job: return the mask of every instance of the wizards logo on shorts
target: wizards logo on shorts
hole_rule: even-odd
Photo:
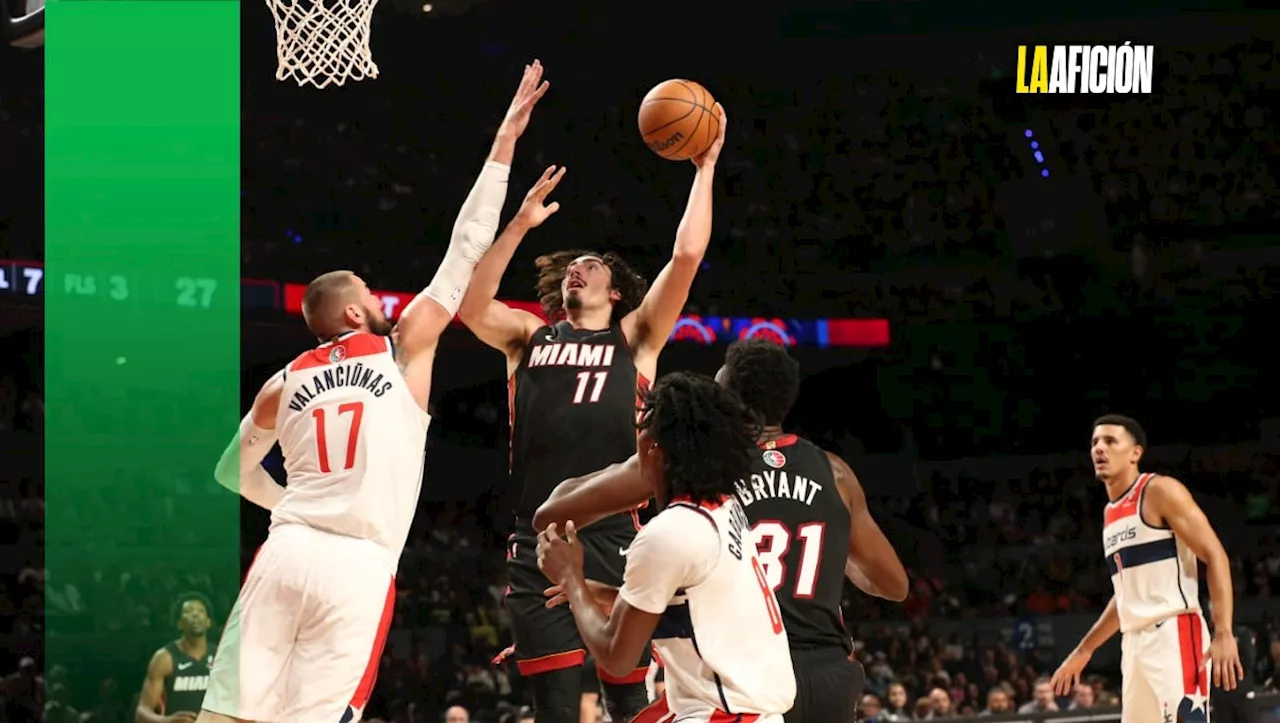
[[[331,348],[329,355],[329,359],[330,363],[338,363],[345,359],[347,355],[345,347],[340,345],[338,345]]]
[[[776,450],[765,450],[762,455],[763,462],[774,469],[780,469],[786,465],[786,458],[784,454]]]

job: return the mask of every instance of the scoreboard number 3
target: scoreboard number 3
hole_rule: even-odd
[[[181,277],[176,280],[175,286],[178,292],[177,305],[190,308],[209,308],[217,285],[215,279],[203,278]]]

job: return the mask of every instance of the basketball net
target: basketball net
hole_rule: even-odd
[[[276,77],[280,82],[292,78],[301,86],[311,85],[320,89],[333,85],[341,86],[348,80],[358,81],[378,77],[378,69],[371,56],[370,43],[370,22],[377,0],[266,0],[274,15],[276,28],[278,65]]]

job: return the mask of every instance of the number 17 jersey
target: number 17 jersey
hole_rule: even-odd
[[[390,338],[363,332],[350,332],[299,356],[284,372],[284,389],[276,423],[287,476],[286,492],[272,512],[272,528],[284,524],[300,524],[333,534],[369,540],[386,551],[386,564],[394,574],[416,510],[421,487],[426,437],[431,418],[414,400],[397,365]]]
[[[527,522],[560,482],[624,461],[636,452],[638,394],[650,384],[637,370],[619,324],[600,330],[574,329],[568,322],[540,327],[528,341],[521,363],[509,380],[510,440],[510,470],[513,483],[520,486],[516,515]],[[592,526],[592,534],[635,531],[629,516],[616,516]]]

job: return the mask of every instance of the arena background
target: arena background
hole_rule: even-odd
[[[503,284],[504,299],[532,301],[532,257],[560,247],[614,248],[651,276],[668,253],[692,171],[656,158],[636,138],[635,109],[648,86],[670,76],[697,78],[727,107],[731,128],[718,173],[715,238],[687,309],[692,321],[663,355],[661,369],[716,370],[725,340],[753,327],[791,338],[806,380],[790,426],[849,459],[913,578],[905,605],[880,604],[850,589],[846,609],[878,696],[899,680],[915,701],[942,687],[955,711],[982,711],[992,685],[1009,685],[1019,705],[1074,645],[1110,592],[1096,549],[1102,492],[1087,468],[1088,422],[1104,411],[1135,414],[1153,438],[1147,465],[1188,482],[1234,557],[1238,623],[1257,634],[1256,700],[1273,721],[1280,650],[1277,462],[1280,398],[1265,346],[1276,314],[1277,124],[1276,16],[1238,4],[1208,3],[1176,11],[1151,3],[1043,3],[1032,8],[947,2],[613,7],[566,1],[445,0],[431,4],[384,0],[373,25],[379,80],[320,93],[274,82],[271,17],[259,3],[242,8],[243,406],[265,377],[310,343],[290,288],[331,267],[351,267],[388,296],[415,293],[428,279],[524,61],[539,56],[553,85],[517,152],[506,216],[546,164],[570,167],[557,196],[564,210],[526,240]],[[42,663],[45,628],[63,631],[37,702],[6,679],[5,708],[10,720],[71,718],[71,709],[102,721],[129,720],[149,654],[173,635],[166,611],[179,590],[203,589],[223,617],[236,592],[225,559],[180,534],[152,534],[208,521],[201,506],[220,492],[206,479],[172,479],[169,493],[143,498],[131,519],[99,524],[105,546],[157,549],[155,567],[85,565],[48,575],[42,564],[42,285],[6,283],[0,320],[6,351],[0,373],[3,539],[19,552],[3,569],[8,670],[28,654]],[[460,328],[447,334],[440,351],[423,502],[402,571],[397,620],[369,717],[405,722],[431,719],[457,701],[479,721],[513,717],[525,699],[518,677],[485,664],[506,642],[500,541],[508,524],[502,359]],[[42,257],[39,52],[0,54],[0,159],[23,180],[0,193],[0,268],[6,280],[32,279]],[[1156,45],[1156,92],[1149,96],[1039,97],[1012,93],[1017,44],[1130,41]],[[1113,641],[1092,662],[1100,692],[1117,692],[1118,647]],[[266,515],[242,505],[243,562],[265,535]],[[1106,705],[1063,720],[1115,720]],[[101,479],[104,496],[139,481]]]

